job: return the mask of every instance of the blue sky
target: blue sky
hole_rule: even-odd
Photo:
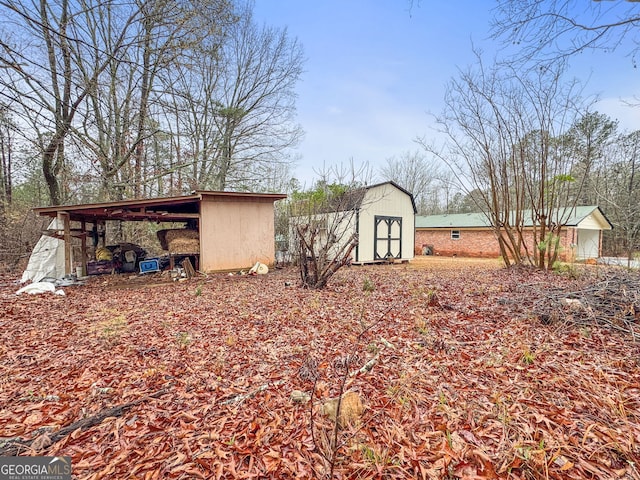
[[[346,164],[352,159],[357,165],[366,162],[377,172],[387,159],[418,148],[414,140],[419,136],[431,137],[436,135],[432,115],[442,112],[445,87],[449,79],[474,62],[472,43],[491,58],[500,46],[488,38],[493,2],[480,0],[458,0],[454,2],[422,0],[409,9],[409,0],[255,0],[255,19],[268,25],[287,28],[290,35],[302,43],[306,57],[305,72],[298,86],[297,114],[306,134],[298,149],[300,157],[294,175],[308,187],[317,176],[313,173],[326,165]],[[613,53],[585,52],[572,60],[571,75],[587,82],[585,94],[598,95],[601,100],[595,108],[619,120],[623,129],[640,129],[640,109],[623,106],[623,100],[638,94],[637,85],[638,70],[634,69],[625,49]]]

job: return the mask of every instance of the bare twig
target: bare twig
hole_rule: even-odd
[[[331,450],[329,454],[324,453],[318,446],[314,432],[313,401],[311,403],[311,413],[310,426],[312,433],[312,438],[316,447],[325,460],[329,463],[329,479],[333,479],[337,460],[337,455],[341,445],[338,444],[338,440],[343,396],[353,380],[354,376],[360,373],[365,373],[371,370],[379,357],[380,351],[363,366],[357,370],[351,371],[351,365],[358,358],[356,351],[366,334],[383,320],[391,310],[399,306],[394,303],[378,316],[376,320],[363,328],[354,341],[352,349],[342,358],[345,359],[338,364],[344,369],[339,381],[337,401],[331,439],[329,446]],[[364,325],[363,319],[365,310],[364,307],[360,313],[359,324]],[[394,347],[385,339],[382,340],[383,345]],[[317,377],[314,381],[314,388],[311,395],[314,394],[317,381]]]
[[[240,394],[236,395],[231,398],[224,401],[219,404],[223,405],[227,405],[237,403],[241,403],[250,398],[254,397],[259,393],[266,390],[271,387],[279,386],[285,383],[285,380],[279,380],[274,382],[264,384],[257,388],[245,394]]]
[[[120,405],[103,410],[97,414],[77,421],[49,435],[47,441],[47,446],[57,442],[69,434],[79,429],[85,430],[99,424],[105,419],[111,417],[118,417],[124,414],[128,410],[133,407],[148,400],[158,398],[169,392],[166,388],[136,400]],[[16,438],[4,442],[0,447],[0,455],[9,456],[16,456],[32,447],[40,435],[30,440],[24,440]]]
[[[609,272],[607,278],[598,282],[575,291],[566,291],[558,290],[545,292],[533,305],[533,312],[540,318],[546,321],[559,320],[569,323],[584,325],[595,325],[618,331],[631,336],[635,340],[640,340],[640,275],[629,272]]]

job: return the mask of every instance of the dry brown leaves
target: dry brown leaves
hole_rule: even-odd
[[[284,270],[257,277],[217,275],[173,285],[148,276],[153,288],[114,288],[112,277],[95,277],[87,286],[67,288],[67,297],[12,295],[18,288],[5,279],[0,287],[0,437],[35,441],[22,455],[71,455],[74,475],[80,479],[121,478],[324,478],[329,470],[332,422],[321,414],[323,400],[338,395],[345,368],[349,368],[348,388],[361,394],[366,408],[359,424],[340,429],[335,458],[336,478],[442,478],[489,479],[640,478],[640,346],[629,338],[605,328],[541,322],[527,310],[538,301],[537,293],[550,284],[575,290],[579,286],[558,276],[522,271],[509,271],[454,262],[427,269],[404,265],[343,268],[324,292],[299,289],[295,270]],[[82,419],[141,398],[145,400],[87,429],[79,428],[50,445],[55,432]],[[314,401],[304,404],[291,401],[293,390],[310,393],[315,383]],[[164,389],[167,393],[152,399],[144,397]]]

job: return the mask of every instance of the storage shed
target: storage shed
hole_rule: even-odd
[[[415,237],[417,246],[422,249],[422,254],[456,255],[474,257],[498,257],[500,253],[494,230],[491,226],[487,215],[480,213],[468,213],[425,216],[416,217]],[[602,237],[603,230],[612,230],[612,225],[598,206],[579,206],[569,210],[560,212],[557,217],[565,218],[561,232],[561,257],[565,260],[582,260],[601,257]],[[525,212],[523,216],[528,219],[524,231],[533,229],[531,213]]]
[[[408,261],[414,257],[414,232],[416,208],[413,195],[393,182],[386,182],[349,191],[337,198],[336,206],[329,206],[327,213],[317,214],[312,221],[326,224],[331,223],[334,227],[322,227],[326,231],[340,232],[339,237],[345,240],[350,237],[352,232],[358,233],[359,242],[352,254],[354,264],[362,264],[389,261]],[[294,219],[294,223],[299,221]]]
[[[392,181],[364,187],[364,194],[358,208],[355,227],[359,236],[359,243],[354,252],[354,263],[366,263],[380,261],[390,258],[401,261],[408,261],[414,257],[414,239],[415,217],[417,211],[413,195]]]
[[[170,222],[183,222],[195,225],[198,232],[199,248],[198,258],[201,271],[219,271],[245,268],[259,262],[270,265],[274,263],[275,254],[274,239],[274,202],[287,197],[283,194],[267,194],[232,192],[196,191],[189,195],[148,199],[126,200],[114,202],[44,207],[33,209],[37,214],[57,218],[63,227],[58,232],[50,232],[65,241],[65,274],[71,273],[72,264],[71,253],[71,237],[80,237],[83,253],[82,258],[86,260],[87,239],[95,232],[94,227],[104,224],[107,220]]]

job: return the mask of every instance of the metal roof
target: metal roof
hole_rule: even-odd
[[[343,195],[335,200],[336,205],[330,205],[327,210],[328,212],[339,211],[348,211],[360,208],[367,192],[373,189],[389,185],[397,189],[408,196],[410,198],[414,214],[417,213],[417,210],[413,194],[393,181],[384,182],[349,190]]]
[[[144,199],[138,199],[109,202],[84,204],[51,206],[34,208],[34,212],[43,216],[55,217],[62,212],[69,214],[70,220],[90,222],[112,220],[137,221],[148,220],[167,222],[182,221],[200,218],[200,202],[207,198],[223,201],[275,201],[286,198],[286,194],[274,194],[210,191],[196,191],[189,195]]]
[[[491,223],[486,213],[464,213],[462,214],[451,214],[424,216],[416,216],[415,223],[415,229],[460,228],[491,228]],[[565,226],[576,227],[583,221],[592,214],[597,216],[601,223],[606,223],[611,230],[612,225],[598,206],[576,206],[569,213],[569,218],[563,223]],[[523,212],[523,217],[525,222],[524,227],[533,227],[533,222],[531,210],[527,210]],[[566,218],[566,210],[557,209],[554,213],[554,218]]]
[[[441,215],[419,216],[415,216],[415,228],[489,228],[491,225],[487,217],[484,213],[465,213],[461,214],[447,214]]]

